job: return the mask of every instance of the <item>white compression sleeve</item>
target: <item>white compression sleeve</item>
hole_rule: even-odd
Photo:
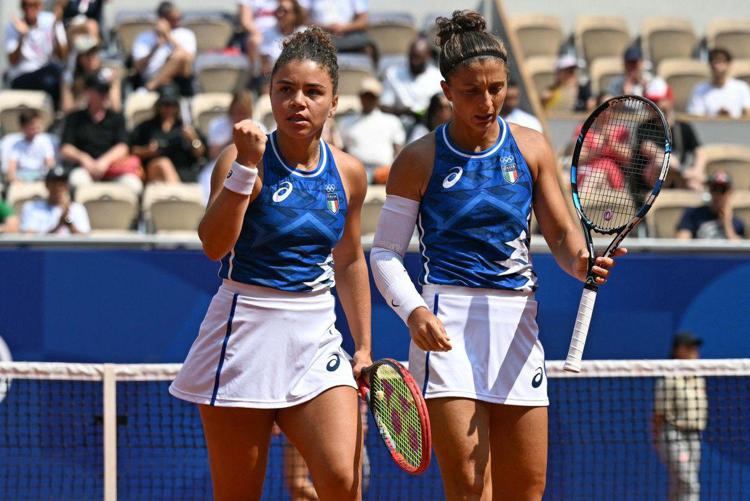
[[[370,263],[374,279],[379,290],[386,301],[405,323],[412,312],[420,306],[428,307],[408,275],[403,263],[403,257],[407,250],[415,225],[419,209],[419,202],[394,195],[387,195],[378,223],[372,249],[370,253]]]

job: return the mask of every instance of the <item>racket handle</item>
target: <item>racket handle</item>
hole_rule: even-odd
[[[582,294],[575,323],[574,329],[566,360],[564,364],[564,370],[577,373],[581,371],[581,366],[582,356],[597,295],[597,289],[593,289],[585,287]]]

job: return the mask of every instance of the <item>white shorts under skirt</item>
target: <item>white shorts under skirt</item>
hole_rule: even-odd
[[[229,407],[264,408],[281,408],[294,406],[310,400],[329,388],[343,385],[357,388],[352,372],[349,357],[341,347],[342,336],[335,328],[334,298],[328,291],[316,293],[292,293],[225,280],[212,300],[197,337],[190,350],[183,366],[169,389],[172,396],[195,403]]]
[[[502,404],[526,406],[549,406],[545,369],[544,350],[538,338],[538,327],[536,321],[537,303],[532,294],[508,291],[447,286],[427,285],[423,289],[423,296],[428,305],[443,323],[451,342],[452,350],[445,352],[424,352],[412,342],[410,346],[409,369],[415,379],[422,387],[425,398],[457,397]]]

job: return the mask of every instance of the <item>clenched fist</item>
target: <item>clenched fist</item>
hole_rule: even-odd
[[[240,164],[246,166],[256,166],[260,163],[266,147],[267,137],[257,124],[250,119],[246,119],[235,124],[233,128],[233,141],[237,149],[237,157],[236,161]]]

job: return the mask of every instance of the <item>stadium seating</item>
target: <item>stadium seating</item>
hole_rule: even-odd
[[[252,119],[255,121],[264,125],[269,132],[276,128],[275,120],[272,113],[271,102],[268,94],[264,94],[256,100],[253,106],[253,114]]]
[[[733,188],[739,190],[750,190],[750,147],[744,145],[734,144],[709,144],[699,147],[700,154],[705,160],[705,167],[706,177],[719,170],[724,170],[730,175],[733,181]]]
[[[695,86],[709,78],[710,74],[708,66],[705,62],[693,59],[666,59],[660,62],[658,69],[658,75],[665,79],[668,84],[672,87],[674,94],[675,106],[675,110],[679,112],[685,111]]]
[[[75,200],[86,208],[91,225],[92,231],[101,230],[110,231],[115,230],[128,231],[131,227],[138,214],[138,195],[127,186],[119,183],[100,182],[98,183],[84,184],[77,187],[75,194]]]
[[[525,64],[527,73],[531,78],[538,92],[540,92],[550,87],[555,81],[555,72],[556,56],[534,56],[526,59]]]
[[[672,58],[690,58],[697,43],[697,38],[691,22],[687,19],[678,17],[646,17],[643,22],[641,29],[641,39],[646,53],[655,68],[663,59]]]
[[[153,28],[156,20],[155,14],[151,11],[119,11],[115,16],[114,28],[113,31],[119,47],[119,51],[126,59],[130,56],[135,38],[142,32]]]
[[[617,16],[579,16],[575,23],[575,36],[578,53],[583,56],[589,64],[599,57],[621,57],[631,40],[628,28],[624,18]]]
[[[733,77],[743,81],[750,85],[750,59],[734,59],[731,64],[731,72]]]
[[[196,230],[199,223],[205,211],[205,206],[200,185],[196,183],[183,183],[179,184],[153,184],[147,185],[143,193],[142,212],[148,228],[151,232],[158,233]]]
[[[707,41],[709,48],[715,48],[719,47],[727,49],[732,55],[734,59],[750,58],[750,19],[714,19],[708,24],[707,31]]]
[[[6,195],[6,201],[13,209],[16,214],[20,214],[23,204],[30,200],[35,200],[46,199],[48,195],[48,192],[44,182],[33,182],[31,183],[14,183],[9,186]]]
[[[42,91],[24,90],[15,90],[7,89],[5,90],[0,90],[0,130],[3,135],[6,134],[19,131],[18,116],[23,110],[34,109],[38,110],[42,116],[42,126],[46,129],[51,123],[53,115],[53,107],[51,99],[47,94]]]
[[[228,93],[201,93],[195,95],[191,100],[191,115],[193,124],[197,129],[206,134],[211,120],[219,116],[225,115],[228,111],[232,98],[232,94]]]
[[[124,105],[124,114],[128,130],[131,130],[144,121],[152,117],[155,103],[158,97],[158,93],[154,92],[139,92],[130,93],[126,99]]]
[[[386,194],[385,190],[385,186],[379,185],[369,185],[363,205],[361,215],[361,234],[366,235],[375,233],[379,216],[384,203]]]
[[[611,56],[609,57],[600,57],[591,62],[589,69],[593,95],[597,95],[600,92],[606,92],[613,79],[624,74],[624,64],[621,56]]]
[[[204,92],[227,92],[231,93],[240,88],[245,84],[247,73],[247,60],[245,56],[239,55],[218,54],[212,53],[204,53],[197,56],[195,63],[195,73],[200,89]]]
[[[524,15],[515,15],[510,18],[510,24],[520,44],[524,57],[528,58],[538,56],[543,56],[552,57],[557,56],[561,45],[563,41],[563,30],[559,19],[555,16],[540,14],[526,14]]]
[[[220,51],[226,47],[234,31],[234,27],[225,16],[219,13],[195,12],[185,12],[183,22],[183,26],[193,31],[196,35],[197,47],[197,52],[200,53],[212,51]]]
[[[370,57],[363,54],[357,54],[343,53],[338,55],[339,73],[338,91],[339,95],[358,95],[360,86],[362,79],[368,76],[375,77],[375,72]]]
[[[380,55],[403,54],[408,52],[408,47],[418,33],[413,16],[406,12],[371,12],[368,17],[369,25],[367,29],[367,33],[374,41],[377,47]]]
[[[338,100],[338,104],[336,112],[336,117],[339,117],[343,115],[354,113],[359,113],[361,110],[361,102],[358,96],[344,95],[340,95]]]
[[[658,238],[674,238],[676,227],[683,213],[686,208],[698,206],[702,204],[702,194],[698,192],[690,190],[681,190],[670,189],[661,191],[652,208],[647,215],[647,223],[650,236]]]

